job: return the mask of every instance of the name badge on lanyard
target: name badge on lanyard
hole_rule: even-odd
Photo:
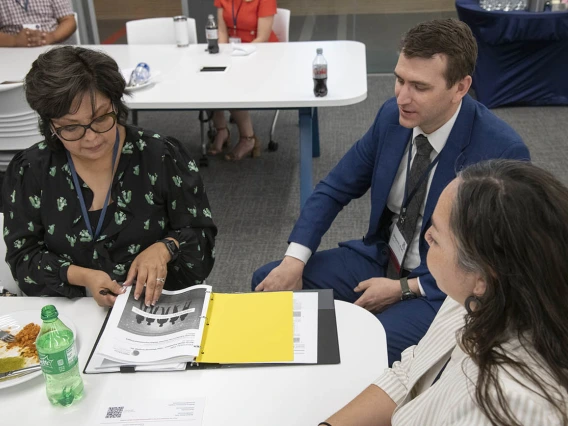
[[[241,2],[235,14],[235,0],[232,0],[232,17],[233,23],[232,36],[230,36],[229,41],[232,45],[234,43],[236,44],[241,43],[241,38],[237,36],[237,23],[238,15],[242,6],[242,2],[245,0],[241,0]]]
[[[400,273],[401,266],[403,263],[408,247],[408,243],[400,231],[398,223],[394,225],[389,241],[389,244],[391,261],[396,270],[396,271]]]

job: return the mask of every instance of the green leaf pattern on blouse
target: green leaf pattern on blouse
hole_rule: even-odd
[[[67,200],[63,197],[59,197],[57,201],[57,207],[60,212],[67,206]]]
[[[142,151],[143,151],[146,146],[146,142],[142,139],[140,139],[140,140],[136,142],[136,144],[139,150]]]
[[[151,185],[155,185],[156,181],[157,181],[158,177],[157,173],[152,174],[148,173],[148,176],[150,180]]]
[[[50,169],[49,174],[53,177],[55,177],[56,173],[56,166],[52,166],[54,167],[50,167]]]
[[[173,202],[172,200],[171,206],[172,210],[175,210],[176,208],[177,202],[175,199]]]
[[[144,230],[149,230],[150,222],[149,218],[148,221],[147,219],[144,223]]]
[[[87,229],[83,229],[82,231],[81,229],[79,236],[79,240],[82,242],[90,242],[92,241],[92,237],[88,231]]]
[[[16,190],[14,190],[11,195],[10,198],[11,196],[11,202],[14,203],[15,203],[16,194]]]
[[[14,247],[17,249],[21,249],[25,243],[26,239],[25,238],[23,239],[19,239],[14,241]]]
[[[126,215],[122,212],[116,212],[114,216],[115,221],[117,225],[122,225],[123,222],[127,219]]]
[[[133,152],[133,144],[130,142],[125,142],[123,146],[122,153],[123,154],[132,154]]]
[[[133,174],[137,176],[138,176],[140,171],[140,167],[141,166],[137,165],[133,167]]]
[[[128,252],[133,255],[139,253],[141,247],[140,244],[131,244],[128,248]]]
[[[153,193],[151,192],[147,193],[149,194],[145,194],[145,198],[149,205],[154,205],[153,197]]]
[[[189,208],[188,206],[188,210],[190,214],[194,217],[197,217],[197,210],[194,206],[194,208]]]
[[[5,237],[10,234],[8,227],[4,227],[3,234],[4,238]]]
[[[172,179],[174,183],[177,187],[181,187],[182,180],[179,176],[175,175],[177,176],[173,176]]]
[[[73,247],[74,247],[77,240],[77,237],[75,235],[69,236],[71,235],[66,234],[66,237],[72,248]]]
[[[48,231],[47,229],[48,234],[53,235],[54,233],[55,228],[55,224],[53,224],[48,226]]]
[[[117,275],[122,276],[126,274],[126,268],[124,264],[118,264],[114,266],[113,273]]]
[[[205,208],[204,210],[203,208],[203,212],[204,216],[211,219],[212,217],[211,213],[209,209],[210,208]]]
[[[41,207],[41,203],[40,198],[36,195],[32,196],[30,196],[29,199],[31,204],[34,208],[38,209]]]
[[[188,163],[188,167],[189,171],[196,172],[200,171],[199,170],[194,160],[192,160]]]
[[[165,229],[165,221],[163,217],[162,219],[158,221],[159,224],[162,229]]]
[[[31,233],[32,232],[34,231],[34,227],[33,222],[28,222],[28,229]]]
[[[47,146],[48,145],[44,142],[40,142],[38,145],[38,147],[40,150],[44,150]]]
[[[74,185],[72,181],[71,182],[71,178],[67,177],[66,179],[68,183],[71,190],[74,190]]]

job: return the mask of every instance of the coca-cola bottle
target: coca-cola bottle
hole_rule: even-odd
[[[313,69],[314,91],[314,95],[317,97],[325,97],[328,92],[326,81],[327,81],[327,62],[323,55],[323,48],[317,48],[317,55],[313,62]]]
[[[208,21],[206,27],[206,35],[208,46],[208,53],[213,54],[219,53],[218,34],[218,28],[215,22],[214,16],[211,13],[208,17]]]

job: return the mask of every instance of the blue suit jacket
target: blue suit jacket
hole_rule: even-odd
[[[290,236],[289,242],[296,242],[316,251],[324,235],[339,212],[353,199],[361,197],[371,187],[371,214],[367,233],[363,240],[343,243],[365,256],[381,261],[387,260],[388,237],[385,233],[385,226],[380,227],[379,223],[386,207],[388,197],[407,144],[412,135],[412,130],[399,125],[399,113],[395,98],[390,98],[380,109],[372,126],[362,138],[355,143],[328,175],[316,187],[308,199]],[[463,99],[461,109],[443,150],[428,193],[424,213],[419,245],[421,264],[411,272],[410,277],[419,277],[427,298],[438,309],[445,296],[438,288],[426,265],[428,246],[424,239],[424,233],[431,225],[431,216],[441,192],[456,177],[456,172],[470,164],[493,158],[504,158],[530,160],[530,155],[520,136],[508,125],[467,94]]]

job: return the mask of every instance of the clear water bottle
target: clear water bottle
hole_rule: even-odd
[[[315,97],[325,97],[328,92],[326,81],[327,81],[327,62],[323,55],[323,49],[321,48],[316,49],[317,55],[313,62],[312,68],[313,70],[314,92]]]
[[[42,308],[41,312],[42,326],[36,341],[36,346],[41,366],[46,382],[47,397],[53,405],[67,406],[81,399],[84,393],[83,381],[80,375],[76,345],[73,332],[59,320],[57,309],[52,305],[47,305]]]
[[[208,50],[210,54],[214,54],[219,53],[218,32],[218,28],[213,15],[211,13],[208,17],[208,21],[206,27],[206,35],[208,46]]]
[[[141,62],[136,67],[132,72],[130,78],[128,85],[130,87],[143,85],[149,81],[150,75],[150,68],[148,64]]]

